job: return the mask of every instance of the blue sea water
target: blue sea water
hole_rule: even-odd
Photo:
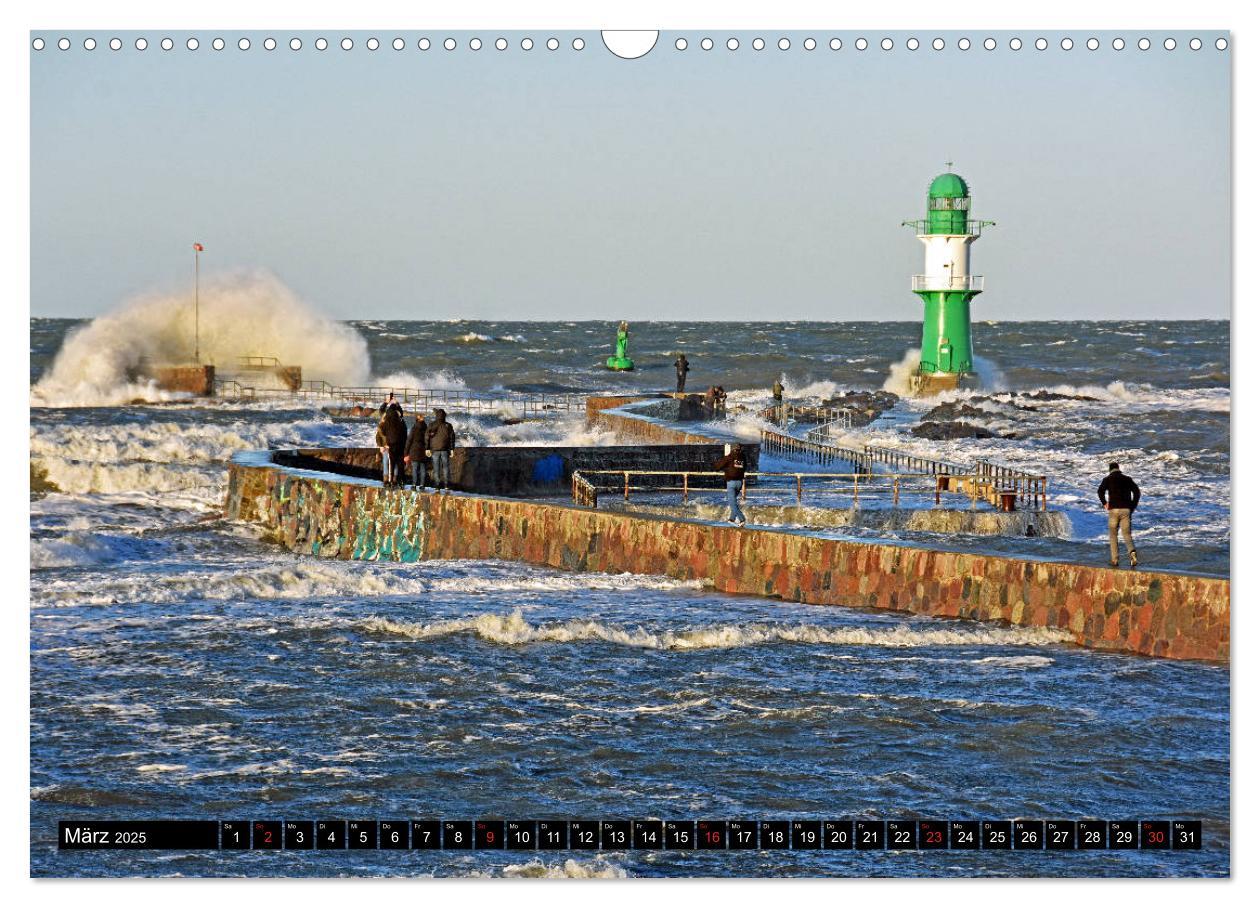
[[[32,320],[31,459],[52,488],[31,501],[31,865],[34,876],[208,875],[905,876],[1219,876],[1229,874],[1229,668],[1093,652],[1070,645],[1053,633],[734,597],[662,578],[570,574],[499,562],[340,563],[292,555],[261,539],[254,527],[221,519],[226,459],[239,450],[301,444],[365,444],[372,427],[295,404],[136,402],[48,381],[71,321]],[[1227,323],[982,323],[976,330],[996,390],[1051,391],[1081,399],[1019,400],[1032,411],[991,403],[989,426],[1011,437],[934,444],[907,437],[904,422],[873,430],[873,441],[958,459],[989,457],[1050,475],[1052,504],[1071,514],[1074,552],[1098,552],[1102,528],[1091,500],[1102,460],[1116,456],[1144,485],[1137,540],[1157,565],[1226,574],[1229,555],[1229,343]],[[56,820],[172,817],[261,819],[524,818],[794,819],[852,817],[1202,819],[1206,846],[1201,852],[623,852],[66,853],[55,850]],[[632,326],[633,374],[599,371],[611,326],[582,322],[508,323],[359,322],[372,377],[457,387],[587,391],[668,386],[674,350],[688,351],[695,385],[723,382],[735,404],[757,409],[780,374],[796,399],[822,399],[840,389],[880,387],[914,339],[913,326],[895,323]],[[455,416],[468,438],[493,443],[602,442],[574,418],[522,424]],[[908,419],[931,405],[901,404]]]

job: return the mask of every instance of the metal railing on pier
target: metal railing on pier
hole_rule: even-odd
[[[1047,477],[983,461],[970,466],[921,456],[899,450],[867,445],[857,449],[790,435],[764,428],[761,433],[761,452],[765,454],[821,465],[843,462],[850,464],[859,475],[909,475],[930,476],[945,491],[966,494],[973,502],[981,500],[1001,509],[1021,508],[1046,510],[1048,506],[1048,482]],[[876,471],[876,465],[891,467],[889,472]]]
[[[866,445],[862,449],[870,464],[880,463],[902,471],[929,473],[936,475],[963,475],[972,473],[972,467],[932,458],[928,458],[895,449]]]
[[[236,358],[237,366],[242,369],[261,368],[278,368],[281,364],[279,358],[275,356],[257,355],[243,355]]]
[[[790,422],[826,424],[841,421],[847,421],[846,428],[852,425],[853,413],[852,409],[841,407],[806,406],[787,403],[783,403],[764,408],[757,413],[758,417],[779,426],[785,426]]]
[[[250,387],[230,378],[216,381],[216,394],[223,397],[252,399],[267,398],[296,398],[302,400],[337,400],[374,408],[379,407],[391,394],[406,409],[426,409],[437,406],[456,411],[479,412],[511,409],[527,416],[555,412],[585,411],[586,395],[509,392],[479,392],[455,389],[425,389],[379,385],[369,386],[340,386],[317,380],[305,380],[297,389]]]
[[[804,439],[781,432],[767,429],[761,429],[761,453],[822,465],[844,462],[852,465],[857,472],[870,473],[870,462],[864,452],[858,449],[844,447],[829,443]]]
[[[848,410],[842,410],[840,416],[822,424],[806,432],[805,436],[806,440],[827,443],[834,430],[846,431],[853,428],[853,413]]]
[[[897,509],[905,495],[918,495],[926,505],[928,498],[939,505],[942,489],[932,476],[924,474],[872,473],[867,472],[829,473],[748,472],[741,486],[740,497],[747,502],[750,497],[764,501],[794,504],[799,507],[810,503],[820,507],[843,505],[860,508],[863,501],[881,500]],[[575,504],[591,508],[597,507],[600,493],[615,493],[628,502],[633,493],[657,495],[678,493],[683,504],[698,495],[720,496],[726,494],[721,471],[581,470],[573,472],[572,497]]]

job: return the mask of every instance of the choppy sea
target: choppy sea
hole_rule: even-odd
[[[1072,647],[1052,632],[952,623],[727,595],[661,578],[571,574],[500,562],[346,563],[296,556],[261,541],[254,527],[221,519],[228,457],[241,450],[299,444],[370,444],[371,423],[331,417],[315,404],[169,401],[122,381],[117,357],[75,320],[31,320],[31,500],[31,865],[34,876],[221,875],[828,876],[832,875],[1217,876],[1229,874],[1229,668],[1099,653]],[[974,327],[987,388],[953,395],[973,401],[998,437],[929,443],[907,431],[934,402],[904,401],[864,439],[950,460],[989,459],[1048,475],[1051,506],[1068,514],[1068,539],[973,541],[1044,557],[1105,559],[1105,527],[1093,493],[1108,460],[1117,459],[1144,487],[1136,540],[1152,567],[1228,575],[1230,542],[1228,322],[981,322]],[[54,840],[59,818],[554,818],[778,819],[862,817],[1203,819],[1202,852],[602,852],[58,853]],[[337,343],[361,362],[329,362],[339,376],[421,387],[581,392],[672,387],[674,353],[688,353],[692,388],[723,383],[738,414],[735,430],[755,434],[771,381],[782,376],[791,400],[818,401],[849,389],[880,389],[918,338],[914,323],[653,323],[632,325],[633,374],[603,371],[615,326],[589,322],[359,322],[338,326]],[[611,443],[575,416],[517,424],[451,413],[468,443]]]

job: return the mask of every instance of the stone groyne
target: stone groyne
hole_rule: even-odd
[[[1098,649],[1174,658],[1227,662],[1230,648],[1229,581],[1225,579],[1028,560],[821,538],[787,530],[736,528],[718,524],[579,508],[565,504],[477,495],[385,490],[370,480],[274,463],[271,451],[238,455],[230,465],[226,516],[260,523],[275,541],[296,552],[334,558],[371,560],[504,559],[574,571],[655,574],[708,583],[716,590],[825,605],[851,606],[946,618],[1004,622],[1019,626],[1056,628],[1081,645]]]

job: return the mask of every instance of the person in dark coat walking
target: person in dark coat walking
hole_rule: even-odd
[[[417,413],[412,427],[407,437],[404,453],[404,465],[409,467],[413,486],[417,489],[423,489],[425,485],[428,460],[426,455],[427,445],[427,425],[421,414]]]
[[[675,362],[675,366],[677,379],[677,393],[683,393],[685,388],[686,378],[689,368],[689,363],[684,353],[680,352]]]
[[[714,469],[722,472],[726,483],[727,497],[730,510],[728,521],[742,527],[746,524],[746,518],[739,505],[739,496],[742,490],[745,477],[745,460],[742,446],[737,443],[730,446],[730,452],[714,464]]]
[[[1141,495],[1138,485],[1129,477],[1121,472],[1118,462],[1111,462],[1109,466],[1109,473],[1102,481],[1098,489],[1098,496],[1108,515],[1108,526],[1111,567],[1118,567],[1118,532],[1122,530],[1132,567],[1138,566],[1138,557],[1133,541],[1131,527],[1131,515],[1137,508]]]
[[[428,428],[426,453],[432,458],[435,488],[439,490],[449,490],[451,482],[451,469],[450,465],[451,453],[455,445],[455,433],[453,427],[446,419],[445,409],[435,408],[433,423]]]

